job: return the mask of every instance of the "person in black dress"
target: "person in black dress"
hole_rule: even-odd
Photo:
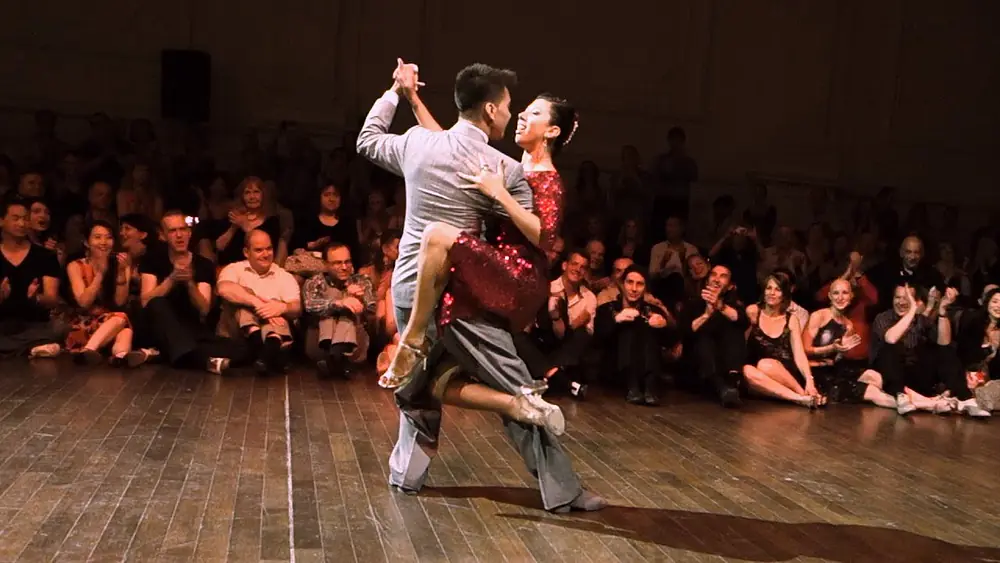
[[[745,378],[750,390],[758,394],[785,400],[803,406],[814,408],[825,403],[825,398],[820,395],[816,388],[802,341],[802,327],[799,321],[788,309],[791,299],[791,279],[783,273],[774,273],[765,278],[762,303],[748,306],[747,313],[751,326],[747,341],[749,362],[743,369]]]

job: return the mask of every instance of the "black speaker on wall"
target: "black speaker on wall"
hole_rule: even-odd
[[[211,94],[211,56],[208,52],[193,50],[162,50],[161,55],[161,117],[171,119],[176,119],[191,122],[205,122],[210,120]]]

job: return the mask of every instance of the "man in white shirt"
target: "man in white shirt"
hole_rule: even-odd
[[[555,376],[560,376],[555,382],[564,379],[568,380],[568,387],[575,398],[583,399],[586,393],[586,385],[579,382],[575,372],[579,366],[582,358],[592,339],[597,306],[596,295],[583,283],[589,267],[588,257],[582,251],[571,251],[563,264],[563,275],[551,282],[548,309],[556,344],[548,356],[548,363],[552,366],[545,375],[548,380]]]
[[[247,236],[244,251],[247,260],[230,264],[223,269],[218,278],[218,294],[227,303],[236,308],[233,314],[237,325],[255,353],[256,360],[255,367],[261,373],[282,371],[285,365],[286,353],[292,342],[291,322],[301,314],[302,308],[298,284],[292,275],[274,262],[274,249],[269,235],[265,231],[254,230]]]
[[[683,219],[677,216],[672,216],[667,219],[665,224],[666,240],[658,243],[651,248],[649,274],[656,278],[664,278],[675,273],[683,276],[686,266],[687,257],[699,253],[698,249],[692,244],[684,240],[685,228]]]

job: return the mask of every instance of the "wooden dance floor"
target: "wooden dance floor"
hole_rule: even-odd
[[[228,378],[150,367],[133,372],[14,361],[0,365],[0,561],[328,561],[332,562],[423,561],[744,561],[947,562],[1000,560],[1000,423],[920,415],[903,420],[887,410],[846,406],[815,412],[758,401],[735,413],[690,394],[672,393],[659,408],[630,407],[620,397],[592,395],[585,404],[563,401],[570,427],[564,443],[586,485],[614,505],[595,514],[552,515],[541,510],[533,479],[526,473],[493,415],[448,409],[439,455],[426,491],[414,497],[393,493],[386,485],[386,463],[397,429],[397,413],[389,396],[369,377],[334,383],[318,382],[311,371],[299,368],[286,378],[256,379],[248,375]]]

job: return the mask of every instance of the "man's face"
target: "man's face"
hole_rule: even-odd
[[[909,297],[907,295],[907,291],[916,298],[916,292],[914,288],[908,288],[900,286],[895,288],[893,299],[893,307],[894,311],[897,315],[902,316],[908,312],[911,306]],[[920,302],[918,301],[918,307],[920,306]]]
[[[901,258],[904,266],[909,269],[917,268],[923,256],[923,248],[922,244],[918,239],[912,238],[907,238],[904,242],[901,248]]]
[[[638,303],[643,297],[646,287],[646,281],[642,275],[637,272],[630,272],[625,278],[623,282],[623,291],[627,302],[632,303]]]
[[[614,261],[611,276],[613,281],[617,284],[621,283],[625,270],[633,265],[633,260],[629,258],[620,258]]]
[[[18,191],[20,196],[32,198],[40,198],[44,196],[44,182],[42,176],[36,173],[29,173],[21,176]]]
[[[175,253],[185,253],[188,251],[191,234],[191,229],[182,215],[170,215],[163,218],[161,222],[161,229],[165,241]]]
[[[511,103],[511,98],[509,90],[505,88],[502,98],[499,103],[487,102],[485,109],[486,116],[490,131],[489,136],[490,140],[502,140],[511,117],[510,105]]]
[[[574,284],[579,284],[584,280],[585,274],[588,267],[588,258],[574,252],[564,263],[563,268],[565,279]]]
[[[326,261],[328,272],[336,279],[342,282],[346,282],[354,272],[353,264],[350,252],[347,247],[339,247],[328,252]]]
[[[729,269],[724,266],[716,265],[710,270],[708,278],[707,287],[710,289],[716,289],[724,291],[728,289],[731,283],[731,273]]]
[[[605,249],[604,244],[599,241],[592,241],[587,244],[587,252],[589,257],[590,269],[597,270],[603,267],[603,263],[605,255]]]
[[[273,247],[269,235],[262,232],[253,232],[244,251],[245,256],[253,269],[259,272],[264,272],[270,269],[274,259]]]
[[[29,210],[23,205],[11,205],[7,207],[7,212],[3,220],[3,232],[9,236],[18,239],[26,238],[29,224]]]

